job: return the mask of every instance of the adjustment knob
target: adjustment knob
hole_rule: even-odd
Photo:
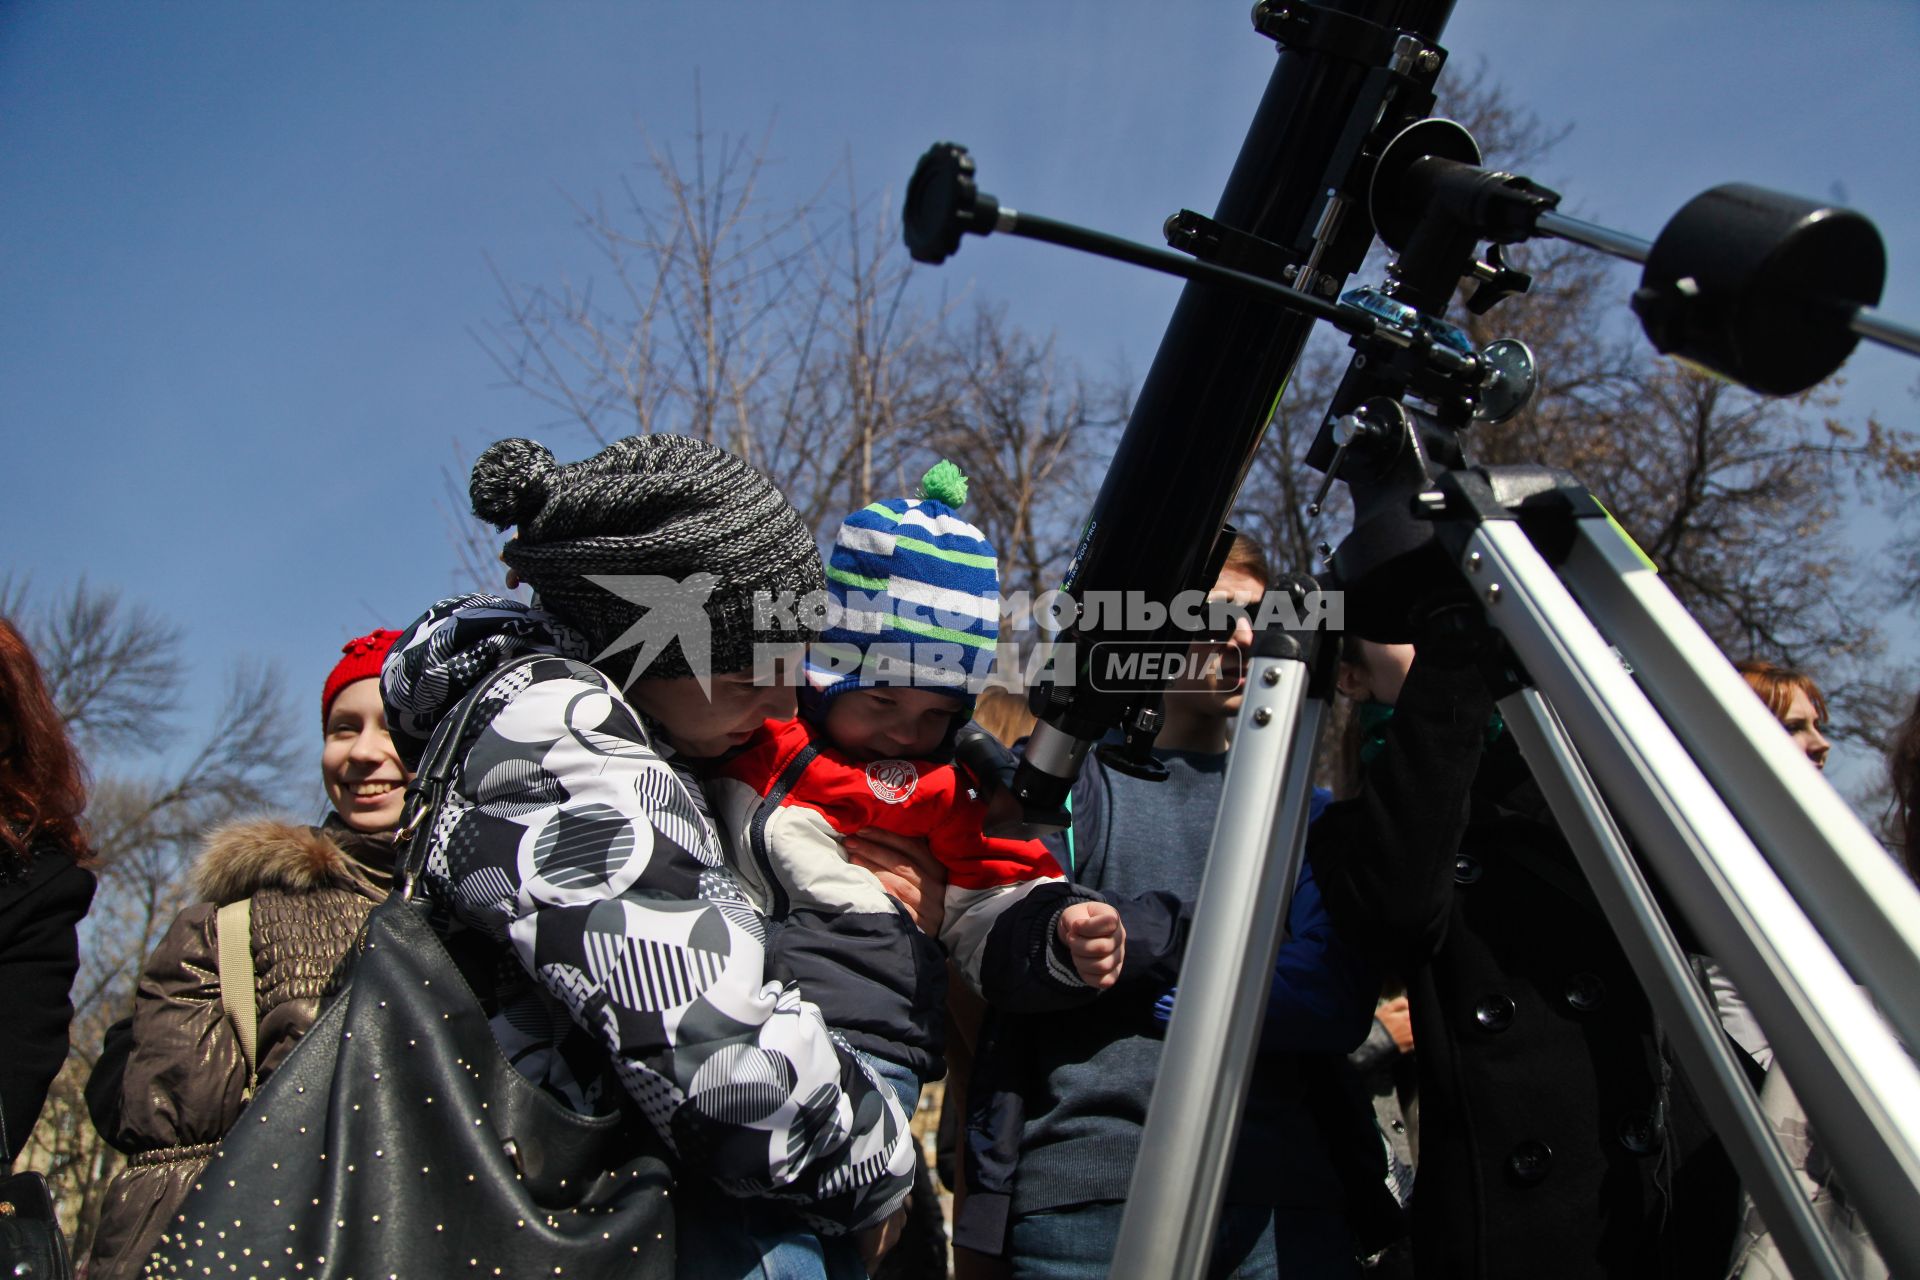
[[[1526,343],[1514,339],[1499,339],[1480,350],[1481,382],[1476,395],[1473,416],[1480,421],[1497,424],[1508,420],[1529,403],[1538,382],[1534,355]]]
[[[957,251],[963,233],[990,234],[1000,211],[997,199],[979,192],[974,179],[975,165],[964,146],[943,141],[930,148],[919,160],[908,186],[903,219],[904,238],[911,257],[918,262],[937,265]]]

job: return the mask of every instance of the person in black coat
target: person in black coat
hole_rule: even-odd
[[[5,1049],[0,1054],[0,1169],[11,1166],[35,1125],[52,1082],[67,1056],[72,984],[78,969],[77,926],[92,901],[95,879],[81,864],[87,848],[78,823],[85,796],[80,765],[31,652],[12,625],[0,618],[0,1019]]]
[[[1419,1067],[1422,1161],[1413,1203],[1414,1252],[1419,1275],[1458,1277],[1695,1277],[1721,1274],[1730,1248],[1737,1194],[1736,1177],[1659,1035],[1649,1005],[1478,673],[1414,661],[1412,648],[1349,641],[1340,689],[1360,703],[1362,775],[1357,795],[1330,807],[1309,833],[1308,854],[1332,917],[1343,934],[1407,977]]]

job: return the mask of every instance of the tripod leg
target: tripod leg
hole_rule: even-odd
[[[1109,1275],[1130,1280],[1196,1280],[1205,1275],[1245,1097],[1253,1068],[1276,953],[1302,856],[1314,750],[1324,705],[1308,695],[1308,663],[1257,656],[1251,664],[1174,1008]]]
[[[1565,724],[1592,772],[1637,838],[1665,888],[1750,1001],[1888,1262],[1897,1273],[1920,1273],[1920,1073],[1667,725],[1515,521],[1494,519],[1479,523],[1465,542],[1463,566],[1488,603],[1487,611]]]
[[[1802,1191],[1720,1027],[1716,1013],[1694,979],[1691,968],[1557,715],[1536,690],[1524,689],[1501,700],[1500,710],[1578,859],[1658,1017],[1674,1043],[1717,1132],[1745,1176],[1746,1184],[1797,1277],[1842,1277],[1846,1274]]]
[[[1639,674],[1642,685],[1810,918],[1907,1044],[1920,1043],[1920,895],[1844,801],[1791,743],[1706,634],[1626,542],[1597,520],[1584,520],[1562,576],[1592,617],[1605,619],[1607,632]]]

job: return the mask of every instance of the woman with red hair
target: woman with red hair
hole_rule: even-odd
[[[1792,1164],[1817,1217],[1823,1221],[1846,1274],[1864,1280],[1883,1280],[1889,1273],[1825,1153],[1820,1149],[1804,1110],[1747,1007],[1716,966],[1709,964],[1713,995],[1726,1031],[1767,1072],[1758,1094],[1761,1107]],[[1825,696],[1812,678],[1803,672],[1765,660],[1749,658],[1734,666],[1816,768],[1824,769],[1831,743],[1822,730],[1828,718]],[[1789,1271],[1769,1228],[1749,1200],[1730,1273],[1740,1280],[1770,1280]]]
[[[34,657],[17,630],[0,617],[0,1028],[4,1028],[5,1051],[0,1053],[0,1171],[10,1167],[35,1124],[52,1081],[67,1056],[72,984],[78,968],[77,926],[91,903],[96,882],[83,865],[88,846],[79,821],[86,801],[83,769]]]
[[[1760,659],[1748,659],[1734,664],[1737,670],[1794,740],[1796,745],[1816,767],[1823,769],[1831,744],[1822,729],[1828,719],[1825,699],[1817,684],[1803,672]]]

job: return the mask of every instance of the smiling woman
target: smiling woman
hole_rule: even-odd
[[[408,775],[389,736],[377,678],[367,677],[348,685],[334,700],[326,716],[322,764],[323,783],[335,816],[355,831],[370,833],[387,832],[396,828],[404,800]]]
[[[111,1028],[86,1092],[96,1128],[132,1160],[111,1186],[87,1270],[95,1279],[136,1276],[219,1141],[230,1129],[261,1080],[273,1073],[310,1026],[364,917],[390,889],[393,833],[410,779],[388,734],[379,689],[379,668],[400,632],[384,630],[348,642],[323,687],[321,774],[332,810],[319,828],[262,819],[223,827],[209,836],[193,877],[204,900],[181,913],[142,970],[134,1014]],[[221,931],[246,931],[246,947],[223,954]]]

